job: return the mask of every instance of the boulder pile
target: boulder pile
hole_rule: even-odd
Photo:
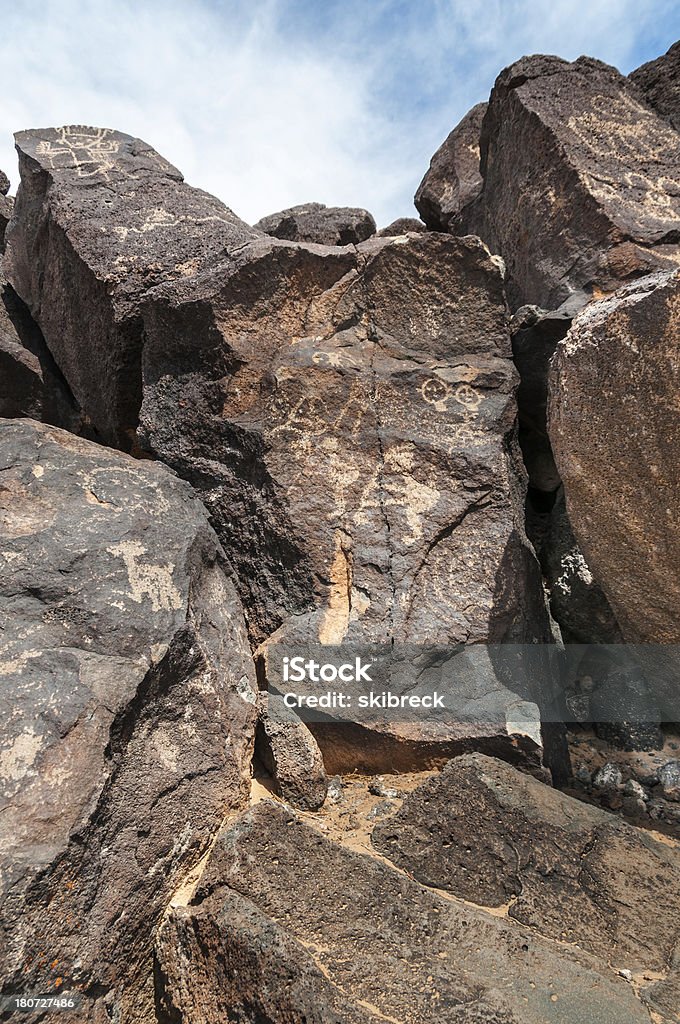
[[[14,198],[0,173],[0,780],[1,1011],[18,1021],[29,998],[70,998],[82,1024],[303,1024],[435,1024],[669,1024],[680,1019],[680,772],[671,730],[680,719],[680,83],[680,44],[628,77],[592,58],[525,57],[500,73],[489,99],[470,110],[437,151],[414,199],[421,221],[404,216],[379,231],[369,212],[306,203],[247,225],[221,201],[193,187],[150,145],[112,129],[72,126],[18,132],[20,185]],[[457,701],[455,714],[360,720],[350,715],[280,716],[276,672],[283,653],[313,649],[335,653],[382,650],[406,667],[409,700],[437,671]],[[36,1019],[58,1019],[48,1004]]]

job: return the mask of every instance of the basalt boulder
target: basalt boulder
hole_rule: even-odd
[[[384,861],[334,843],[282,807],[264,800],[225,830],[218,839],[191,902],[172,906],[160,930],[156,948],[161,1019],[189,1024],[212,1024],[228,1005],[234,1021],[313,1021],[317,1024],[371,1024],[383,1021],[437,1021],[446,1024],[579,1024],[586,1019],[593,1024],[643,1024],[649,1016],[629,985],[606,965],[573,946],[551,944],[530,929],[432,891]]]
[[[499,761],[475,753],[455,759],[441,773],[407,796],[399,812],[375,827],[371,840],[378,851],[420,882],[489,908],[504,908],[510,918],[538,934],[595,955],[616,970],[627,970],[636,975],[663,978],[673,963],[680,937],[680,849],[643,830],[634,828],[609,813],[566,796]],[[654,1006],[654,985],[641,993]]]
[[[464,209],[455,230],[475,233],[506,260],[509,299],[514,309],[528,302],[552,310],[568,302],[572,307],[584,304],[590,297],[615,290],[623,281],[678,262],[680,234],[680,148],[678,133],[648,105],[639,89],[614,68],[584,56],[572,63],[550,56],[525,57],[504,70],[497,79],[483,121],[481,137],[482,193]]]
[[[254,675],[238,597],[205,511],[187,484],[159,464],[139,462],[52,427],[25,420],[0,420],[0,498],[3,548],[0,560],[1,699],[0,762],[2,773],[1,905],[2,991],[8,995],[77,993],[79,1021],[121,1020],[154,1021],[151,943],[154,929],[188,868],[202,855],[226,813],[240,808],[247,799],[255,717]]]
[[[61,426],[78,433],[85,428],[82,417],[64,380],[46,345],[41,333],[24,304],[8,284],[0,270],[0,418],[28,417]]]
[[[676,130],[680,132],[680,40],[672,46],[665,55],[643,65],[631,73],[629,77],[642,92],[650,105],[661,115],[668,119]]]
[[[653,275],[627,286],[610,298],[590,304],[575,320],[567,337],[557,348],[550,384],[550,436],[559,472],[564,483],[569,520],[582,552],[608,599],[626,642],[641,644],[676,644],[680,642],[680,547],[676,514],[680,503],[680,413],[677,402],[680,379],[677,327],[680,310],[680,272]],[[671,691],[670,721],[676,720],[677,700]]]
[[[356,208],[329,207],[319,203],[310,203],[296,206],[264,217],[254,227],[268,235],[284,240],[333,246],[342,246],[360,243],[376,233],[376,224],[371,214],[364,209]]]
[[[112,130],[78,126],[24,131],[16,135],[21,177],[12,223],[6,238],[5,270],[12,286],[30,309],[75,397],[104,443],[128,449],[133,446],[141,393],[140,367],[142,336],[140,301],[151,287],[163,281],[188,278],[201,269],[219,262],[226,253],[258,235],[215,198],[184,183],[181,173],[144,142]]]
[[[434,231],[455,230],[458,215],[481,191],[483,182],[480,170],[480,136],[482,123],[488,104],[479,103],[469,111],[453,130],[432,158],[429,169],[417,190],[414,203],[427,227]]]
[[[402,217],[395,220],[385,227],[380,229],[376,234],[380,237],[393,237],[413,232],[422,233],[428,230],[423,222],[414,218]]]

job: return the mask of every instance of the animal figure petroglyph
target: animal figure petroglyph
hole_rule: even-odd
[[[584,171],[590,191],[602,200],[628,206],[633,216],[641,207],[666,220],[680,221],[680,204],[675,180],[664,173],[668,168],[669,155],[677,145],[676,133],[630,96],[621,95],[614,104],[610,98],[594,97],[591,109],[574,115],[566,123],[591,160]],[[651,131],[650,121],[655,122]]]

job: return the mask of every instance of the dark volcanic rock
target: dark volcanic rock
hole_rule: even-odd
[[[5,242],[5,236],[7,227],[12,215],[15,200],[11,197],[0,195],[0,253],[4,252]]]
[[[414,218],[401,217],[397,219],[377,232],[378,237],[394,237],[412,232],[423,233],[429,229],[420,221]]]
[[[519,310],[513,319],[512,344],[513,358],[520,376],[520,383],[517,395],[519,418],[519,440],[524,462],[528,473],[530,486],[544,492],[554,492],[559,486],[561,481],[556,467],[548,434],[547,417],[549,371],[551,361],[558,343],[567,334],[571,319],[558,313],[549,313],[530,306]]]
[[[571,64],[556,57],[525,57],[502,72],[495,84],[483,124],[481,144],[481,170],[484,182],[480,196],[466,207],[456,231],[478,233],[492,250],[504,256],[508,272],[508,295],[514,308],[529,302],[552,310],[571,298],[582,303],[591,295],[613,290],[626,278],[643,275],[677,258],[680,233],[680,190],[679,137],[670,125],[647,106],[636,87],[611,67],[584,56]]]
[[[665,55],[643,65],[631,73],[629,77],[642,91],[650,104],[660,114],[667,118],[676,130],[680,131],[680,41],[674,44]]]
[[[661,716],[655,696],[651,692],[640,667],[636,665],[614,666],[598,682],[590,700],[591,720],[594,724],[597,735],[616,747],[626,750],[661,750],[664,745],[664,737],[660,728]]]
[[[21,176],[12,228],[7,232],[5,270],[12,285],[31,310],[77,401],[107,444],[131,447],[141,398],[140,368],[142,328],[138,304],[151,286],[172,279],[186,279],[207,266],[214,265],[233,248],[259,235],[215,198],[185,184],[180,173],[143,141],[107,129],[71,127],[20,132],[16,137]]]
[[[604,593],[592,573],[575,538],[567,513],[563,488],[560,488],[551,512],[548,528],[539,555],[550,594],[550,607],[553,616],[560,626],[564,641],[581,644],[617,644],[623,642],[615,617]]]
[[[6,174],[0,170],[0,195],[6,196],[9,191],[10,186],[10,182]]]
[[[316,810],[322,806],[326,797],[328,785],[321,752],[311,732],[291,710],[285,715],[271,715],[269,709],[269,694],[263,692],[258,695],[259,714],[256,747],[256,753],[263,765],[273,778],[278,794],[293,807],[305,810]]]
[[[556,353],[551,380],[550,435],[559,471],[564,483],[570,522],[587,562],[607,596],[626,642],[645,644],[680,643],[680,542],[677,526],[677,511],[680,506],[680,410],[676,401],[680,385],[677,327],[680,310],[680,272],[654,275],[626,287],[612,297],[589,305],[578,317]],[[675,696],[670,721],[678,710]]]
[[[217,270],[185,284],[157,288],[145,306],[144,395],[139,427],[143,444],[197,486],[239,575],[253,642],[345,644],[353,642],[431,644],[551,640],[539,568],[523,531],[523,480],[514,440],[515,384],[500,271],[479,241],[430,233],[369,241],[356,248],[311,248],[267,239],[242,249]],[[441,737],[433,727],[428,736],[435,746],[456,739],[443,756],[451,757],[471,735],[465,728]],[[345,749],[381,750],[372,732]],[[520,749],[502,721],[498,742],[516,754]],[[401,731],[398,743],[425,740],[418,727]],[[365,770],[382,771],[385,762],[372,760]]]
[[[259,804],[220,835],[191,905],[172,908],[159,933],[157,955],[162,1019],[194,1024],[213,1024],[226,1004],[236,1021],[313,1021],[317,1024],[348,1024],[386,1021],[437,1021],[443,1024],[557,1024],[644,1022],[648,1017],[628,984],[614,977],[610,969],[573,947],[552,945],[531,932],[475,908],[445,899],[376,859],[336,845],[279,806],[267,801]]]
[[[317,203],[310,203],[301,205],[263,217],[254,227],[266,234],[283,240],[332,246],[342,246],[360,243],[376,233],[376,223],[368,211],[358,208],[336,208]]]
[[[479,195],[483,184],[480,169],[480,134],[483,120],[488,104],[480,103],[471,109],[453,130],[432,158],[429,169],[417,190],[414,201],[417,209],[428,228],[435,231],[447,231],[455,225],[456,219],[465,206]]]
[[[372,841],[377,850],[419,881],[489,907],[507,906],[509,917],[548,937],[578,946],[602,958],[605,963],[633,971],[666,971],[680,937],[680,851],[602,810],[574,800],[496,760],[477,754],[455,758],[446,769],[408,796],[398,813],[375,827]]]
[[[25,420],[0,421],[2,548],[0,564],[1,698],[0,760],[3,778],[2,881],[3,991],[23,994],[53,991],[58,982],[85,995],[77,1020],[153,1020],[151,944],[153,931],[175,887],[205,848],[226,812],[245,803],[255,715],[253,675],[240,604],[204,510],[187,484],[159,465],[136,461],[56,429]]]
[[[76,432],[82,430],[82,418],[36,324],[24,304],[5,280],[0,270],[0,418],[29,417],[54,424]]]
[[[543,636],[546,624],[535,561],[522,532],[521,484],[511,443],[515,412],[515,373],[511,362],[500,272],[477,240],[430,234],[366,242],[357,250],[318,250],[272,241],[243,249],[232,263],[187,285],[158,289],[145,307],[144,400],[140,420],[144,444],[199,487],[241,578],[253,636],[262,641],[295,613],[297,634],[326,644],[354,640],[452,643]],[[298,616],[306,611],[306,635]]]
[[[512,364],[501,270],[480,241],[427,233],[330,248],[271,239],[242,225],[222,204],[186,186],[155,152],[127,136],[85,129],[25,133],[20,136],[22,183],[8,245],[8,266],[20,292],[27,297],[69,382],[104,438],[129,444],[140,396],[139,441],[197,487],[238,575],[252,641],[259,645],[282,627],[275,639],[338,644],[351,641],[443,644],[552,640],[538,565],[523,530],[523,472],[514,440],[516,375]],[[501,742],[518,751],[503,719]],[[455,742],[471,738],[458,729]]]

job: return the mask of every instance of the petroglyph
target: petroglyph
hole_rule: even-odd
[[[625,208],[616,211],[634,217],[654,215],[663,220],[680,221],[680,199],[676,180],[670,173],[669,155],[677,150],[677,133],[631,97],[622,92],[615,104],[611,97],[597,96],[592,98],[590,110],[573,115],[567,121],[568,126],[588,156],[588,162],[582,172],[590,191],[603,202]]]
[[[91,177],[99,174],[108,179],[108,173],[116,167],[114,158],[119,151],[120,145],[111,129],[93,128],[82,126],[69,126],[55,129],[59,140],[40,140],[36,147],[36,154],[47,159],[52,168],[71,163],[79,177]]]
[[[132,600],[141,604],[145,596],[149,598],[154,611],[177,609],[181,608],[183,603],[182,598],[173,581],[172,574],[175,567],[171,564],[142,564],[138,561],[147,551],[139,541],[121,541],[120,543],[107,549],[110,553],[121,557],[126,565]]]
[[[142,236],[154,231],[169,228],[176,228],[179,224],[187,223],[194,225],[202,225],[212,222],[220,222],[228,225],[231,223],[225,218],[214,216],[196,218],[185,215],[176,215],[162,208],[154,208],[147,214],[140,227],[115,226],[113,230],[124,243],[130,235]]]
[[[482,400],[481,394],[465,382],[454,386],[439,378],[433,377],[427,380],[421,385],[420,392],[424,401],[433,406],[439,412],[447,412],[450,401],[458,404],[465,410],[471,413],[477,412]]]

